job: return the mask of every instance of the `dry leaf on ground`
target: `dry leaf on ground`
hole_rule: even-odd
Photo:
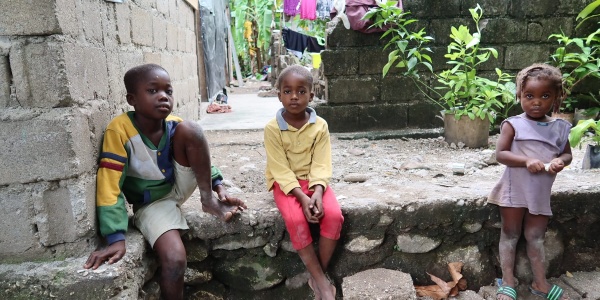
[[[465,263],[459,262],[453,262],[448,264],[448,268],[453,281],[447,282],[431,274],[427,273],[431,279],[437,285],[421,286],[415,286],[416,291],[418,296],[423,297],[427,296],[437,300],[445,299],[451,296],[457,296],[460,290],[466,290],[466,281],[463,277],[461,273],[462,268]]]

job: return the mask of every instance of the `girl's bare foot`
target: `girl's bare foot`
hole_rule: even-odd
[[[331,284],[327,279],[324,287],[319,286],[318,288],[320,292],[320,299],[327,300],[335,300],[336,290],[335,286]]]
[[[312,290],[315,296],[315,300],[321,300],[321,296],[314,280],[311,275],[308,280],[308,284],[309,286]]]

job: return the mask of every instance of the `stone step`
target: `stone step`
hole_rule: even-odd
[[[126,254],[123,259],[112,265],[105,264],[94,270],[82,269],[88,257],[70,258],[61,261],[43,262],[29,262],[17,264],[0,264],[0,299],[80,299],[97,300],[116,299],[137,299],[141,297],[140,291],[145,282],[152,278],[156,267],[154,258],[147,255],[147,245],[139,231],[130,229],[126,235],[127,241]]]

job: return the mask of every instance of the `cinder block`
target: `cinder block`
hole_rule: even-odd
[[[152,24],[152,17],[149,11],[147,11],[136,6],[132,6],[131,13],[131,25],[132,41],[136,44],[147,46],[152,46],[152,33],[153,29]]]
[[[549,59],[550,51],[550,46],[544,45],[534,44],[536,45],[512,45],[506,47],[505,58],[505,68],[510,69],[519,70],[536,62],[544,62]]]
[[[170,50],[177,50],[178,35],[177,30],[177,26],[174,24],[168,21],[167,26],[167,49]]]
[[[332,78],[328,80],[329,98],[329,103],[333,103],[337,104],[342,103],[368,103],[375,102],[380,96],[380,91],[378,79],[372,76],[360,76],[358,77],[344,77]]]
[[[157,0],[156,3],[157,10],[165,16],[168,16],[169,14],[169,2],[173,2],[175,1],[163,0]]]
[[[116,13],[112,6],[107,7],[103,7],[104,17],[102,21],[102,31],[101,33],[103,37],[101,42],[103,43],[105,50],[115,49],[119,49],[119,44],[117,24],[117,18]],[[110,4],[108,1],[104,3]]]
[[[23,0],[19,1],[2,1],[2,9],[0,9],[0,35],[25,35],[27,36],[61,34],[61,29],[56,14],[56,0],[48,1]]]
[[[21,260],[29,258],[51,257],[55,255],[61,256],[80,255],[87,244],[86,240],[94,236],[96,231],[95,194],[95,176],[92,172],[77,178],[58,182],[42,182],[24,185],[18,184],[5,187],[0,189],[0,199],[2,199],[3,207],[0,211],[0,217],[3,221],[0,226],[4,236],[0,241],[0,259],[9,257],[13,260]]]
[[[346,50],[326,50],[321,53],[322,60],[324,73],[326,76],[337,75],[352,75],[357,74],[359,66],[359,51],[354,49],[350,49]]]
[[[514,43],[521,43],[527,41],[527,32],[523,29],[527,27],[527,22],[524,20],[518,20],[507,18],[495,18],[493,19],[489,19],[486,26],[482,31],[483,41],[485,43],[499,44]]]
[[[71,94],[77,103],[84,103],[89,100],[94,99],[108,99],[109,93],[107,63],[105,50],[101,48],[95,48],[78,44],[64,44],[65,53],[64,64],[65,65],[67,77],[70,83]]]
[[[586,6],[587,5],[591,3],[593,1],[587,0],[588,1],[570,0],[562,0],[559,4],[558,8],[556,12],[558,14],[567,14],[576,15],[583,10]]]
[[[343,25],[341,21],[336,18],[334,21],[330,22],[330,27],[326,30],[327,32],[326,43],[329,49],[334,49],[340,47],[347,47],[370,46],[380,44],[380,40],[381,34],[374,33],[368,34],[362,33],[357,31],[346,29]]]
[[[359,128],[366,131],[372,130],[389,129],[395,129],[406,128],[407,124],[407,109],[405,104],[377,104],[375,105],[367,105],[361,106],[361,110],[359,122],[355,128]]]
[[[167,23],[162,16],[153,16],[153,20],[152,24],[153,30],[153,35],[154,47],[158,49],[165,49],[167,44]]]
[[[84,34],[87,41],[94,42],[98,42],[102,43],[103,39],[102,24],[106,19],[106,6],[103,2],[86,0],[88,1],[80,1],[81,6],[82,16],[81,22],[79,25],[83,27]]]
[[[95,208],[95,177],[92,172],[86,175],[80,176],[76,179],[61,181],[57,186],[54,184],[49,184],[46,190],[44,190],[40,198],[36,198],[34,206],[36,211],[35,219],[39,233],[40,243],[46,247],[64,243],[74,243],[81,238],[93,236],[95,232],[96,217]]]
[[[40,247],[38,242],[36,225],[33,219],[34,215],[33,207],[34,201],[31,197],[32,193],[35,189],[31,187],[28,191],[22,184],[0,188],[0,199],[2,199],[2,204],[0,207],[0,217],[3,221],[0,224],[0,232],[2,232],[2,237],[0,240],[0,259],[7,259],[16,255],[29,251],[35,251],[35,249]]]
[[[548,42],[552,44],[559,45],[554,41],[548,40],[548,37],[552,34],[559,33],[562,31],[568,36],[573,36],[575,30],[574,26],[573,17],[569,18],[569,17],[562,18],[556,17],[544,17],[546,18],[541,18],[530,21],[528,25],[527,40],[533,42]]]
[[[131,11],[129,1],[127,1],[119,5],[115,5],[115,9],[117,26],[117,34],[120,44],[127,44],[131,43],[131,30],[130,15]]]
[[[175,66],[174,71],[170,73],[171,77],[171,80],[181,81],[184,77],[183,76],[183,70],[182,66],[183,64],[183,60],[181,55],[175,55],[173,58],[174,68]]]
[[[12,80],[12,76],[10,70],[9,60],[7,56],[0,56],[0,108],[7,108],[10,100],[10,87]]]
[[[470,18],[452,18],[448,19],[437,19],[431,20],[429,27],[425,29],[435,40],[435,44],[438,45],[447,46],[451,41],[449,36],[451,32],[451,27],[455,27],[457,28],[461,25],[469,26],[470,29],[473,22]]]
[[[381,101],[388,103],[404,103],[412,101],[421,100],[425,101],[427,95],[423,95],[413,81],[409,78],[402,76],[389,75],[382,79],[381,94]],[[422,88],[425,90],[427,88]]]
[[[328,125],[330,132],[350,132],[357,131],[358,124],[361,117],[361,110],[360,106],[356,105],[333,106],[325,105],[318,105],[314,107],[318,115],[325,119],[328,123]]]
[[[508,7],[510,3],[509,1],[485,0],[462,0],[462,8],[461,13],[466,16],[470,17],[469,8],[474,8],[478,3],[482,7],[483,11],[484,18],[495,16],[505,16],[508,11]]]
[[[412,13],[414,18],[442,17],[453,16],[457,16],[461,14],[461,0],[417,0],[415,1],[403,1],[403,6],[406,11],[410,11]]]
[[[151,63],[161,65],[161,55],[157,53],[153,52],[144,52],[144,63]]]
[[[177,50],[182,52],[186,50],[186,37],[187,29],[183,27],[180,24],[177,29],[177,39],[178,37],[177,46]]]
[[[86,116],[76,109],[56,108],[46,112],[42,112],[20,109],[8,109],[0,110],[0,140],[6,142],[0,144],[0,160],[4,166],[0,170],[0,185],[35,182],[40,181],[53,181],[78,176],[83,173],[92,171],[96,164],[96,158],[90,142],[90,130]]]
[[[196,52],[196,41],[197,41],[195,32],[193,30],[186,30],[186,45],[185,52],[193,54],[197,53]]]
[[[359,65],[358,74],[364,74],[383,75],[383,68],[388,61],[388,54],[393,50],[390,48],[384,50],[383,47],[374,47],[372,48],[362,48],[363,51],[358,51],[359,61]],[[392,66],[389,70],[389,72],[398,72],[399,68]]]
[[[433,103],[426,101],[410,104],[407,110],[408,118],[408,122],[407,126],[410,128],[430,128],[443,127],[443,121],[436,116],[440,116],[440,107]]]
[[[532,1],[520,1],[520,3],[516,5],[515,4],[511,5],[509,9],[509,13],[511,17],[520,18],[532,17],[543,16],[547,16],[555,14],[559,6],[560,0],[536,0]]]
[[[176,19],[178,16],[177,9],[178,3],[179,5],[178,1],[169,0],[169,13],[167,17],[169,19]]]
[[[74,37],[78,37],[83,34],[83,27],[81,26],[83,15],[82,2],[75,0],[61,0],[56,2],[56,9],[58,21],[62,32],[62,34],[69,35]]]
[[[10,62],[16,93],[17,100],[21,107],[28,108],[41,108],[62,107],[71,105],[72,101],[69,91],[71,84],[68,80],[64,65],[64,60],[63,43],[50,36],[41,40],[29,40],[25,42],[13,44],[10,51]]]

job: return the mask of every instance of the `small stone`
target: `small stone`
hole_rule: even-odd
[[[360,149],[352,148],[354,149],[349,149],[347,152],[350,154],[357,156],[364,155],[365,153],[365,151]]]
[[[363,174],[353,173],[351,173],[344,176],[344,181],[348,182],[355,183],[365,182],[367,179],[367,175]]]

